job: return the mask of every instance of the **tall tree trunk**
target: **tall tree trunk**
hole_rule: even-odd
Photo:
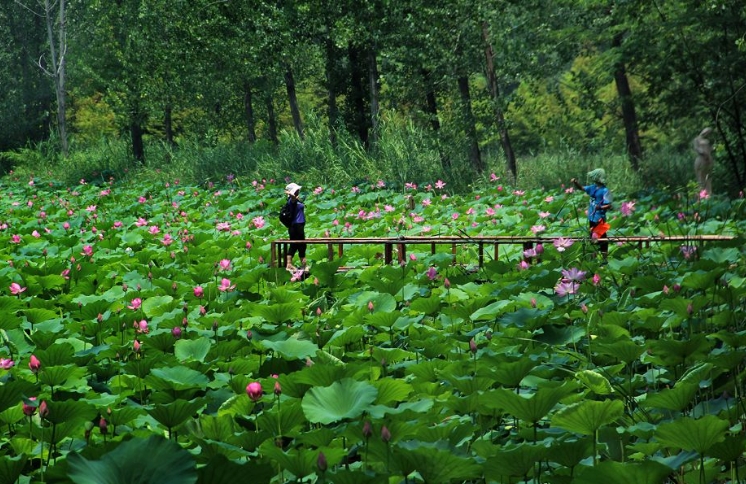
[[[301,140],[304,140],[304,134],[301,117],[298,105],[295,84],[293,73],[291,67],[287,64],[285,72],[285,82],[294,126]]]
[[[480,174],[484,172],[484,165],[482,161],[478,141],[475,118],[472,110],[468,76],[458,76],[458,86],[460,94],[465,126],[465,131],[469,144],[469,158],[473,169]]]
[[[273,101],[273,97],[271,92],[267,92],[265,96],[265,101],[267,112],[268,136],[271,141],[275,144],[279,144],[279,141],[277,131],[277,124],[276,115],[274,109]]]
[[[359,48],[351,43],[348,43],[348,54],[350,66],[351,84],[350,106],[352,110],[353,127],[366,148],[369,146],[369,137],[363,85],[364,81],[363,69],[361,67],[361,62]]]
[[[136,118],[140,117],[136,114],[131,121],[130,128],[133,156],[135,160],[142,164],[145,164],[145,158],[143,136],[143,130],[139,120]]]
[[[336,146],[337,139],[336,135],[339,119],[339,109],[337,103],[337,82],[336,65],[338,56],[336,48],[330,36],[327,36],[326,43],[326,56],[325,71],[327,94],[327,111],[329,135],[332,146]]]
[[[506,159],[506,165],[515,182],[517,179],[517,167],[516,160],[506,125],[503,111],[500,105],[500,92],[494,65],[494,51],[490,41],[488,25],[486,21],[482,23],[482,32],[484,43],[487,77],[488,85],[495,112],[495,117],[498,129],[500,135],[501,143]]]
[[[442,167],[445,172],[449,172],[451,168],[451,163],[449,158],[442,149],[439,142],[440,130],[440,124],[438,114],[437,100],[431,73],[428,69],[422,68],[421,72],[425,86],[426,102],[425,111],[428,116],[431,127],[438,141],[438,149]]]
[[[379,98],[380,84],[375,47],[370,47],[368,54],[368,71],[369,81],[370,113],[370,121],[372,142],[375,143],[378,141],[379,131],[379,113],[380,109]]]
[[[639,136],[639,132],[634,101],[626,72],[626,67],[623,61],[620,60],[615,64],[614,71],[615,82],[622,110],[622,116],[625,129],[627,153],[632,166],[635,171],[639,170],[642,157],[642,148]],[[622,44],[622,34],[614,36],[612,43],[612,48],[620,48]]]
[[[47,72],[54,79],[57,104],[57,127],[61,145],[63,156],[67,158],[68,152],[68,138],[66,128],[66,93],[65,89],[66,77],[66,57],[67,53],[66,32],[66,0],[59,0],[59,12],[57,17],[58,27],[58,37],[55,41],[54,30],[53,5],[51,5],[49,0],[45,0],[45,15],[51,62],[51,71]]]
[[[174,141],[173,123],[172,108],[170,104],[167,104],[164,110],[164,128],[166,141],[168,145],[172,147],[176,146],[175,139]]]
[[[244,109],[246,120],[248,139],[249,143],[255,143],[257,138],[256,139],[255,121],[253,108],[252,89],[250,82],[247,79],[244,83]]]

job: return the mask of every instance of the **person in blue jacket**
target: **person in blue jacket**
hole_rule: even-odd
[[[289,183],[285,188],[285,192],[288,198],[286,203],[291,206],[294,216],[291,224],[288,228],[289,236],[289,240],[300,241],[305,240],[305,208],[304,204],[299,198],[300,192],[302,187],[294,183]],[[293,265],[293,258],[297,252],[301,263],[301,270],[307,270],[306,249],[307,244],[295,242],[290,244],[286,262],[286,269],[294,272],[300,270]]]
[[[587,215],[589,223],[589,228],[591,239],[599,241],[599,248],[605,261],[608,254],[608,242],[599,239],[606,239],[609,225],[606,221],[606,212],[612,208],[612,195],[606,184],[606,176],[605,171],[601,168],[597,168],[588,173],[588,177],[592,184],[587,186],[582,186],[576,178],[572,178],[571,182],[577,189],[582,190],[590,196],[589,206]]]

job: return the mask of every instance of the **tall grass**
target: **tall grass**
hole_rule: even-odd
[[[692,158],[689,153],[669,151],[648,154],[639,171],[634,171],[625,155],[620,153],[587,153],[567,147],[561,152],[542,152],[518,158],[518,175],[515,181],[507,171],[501,151],[490,146],[482,152],[487,171],[479,175],[471,169],[464,147],[455,141],[444,146],[430,131],[407,121],[385,120],[380,125],[377,140],[366,147],[355,137],[343,131],[337,132],[333,143],[327,126],[313,117],[306,120],[305,137],[302,141],[294,131],[281,132],[278,145],[264,140],[252,144],[240,141],[218,143],[213,146],[205,146],[188,139],[181,139],[176,147],[153,140],[146,140],[146,164],[141,164],[132,158],[127,140],[106,138],[85,147],[74,146],[69,157],[63,161],[53,148],[51,141],[4,155],[18,177],[44,176],[71,186],[83,179],[90,181],[151,179],[156,177],[196,184],[219,183],[231,175],[240,179],[261,179],[292,180],[305,185],[344,185],[384,181],[391,187],[402,187],[408,182],[422,184],[445,180],[453,191],[467,191],[472,184],[489,182],[491,175],[500,177],[499,184],[520,189],[552,189],[567,184],[573,176],[585,182],[587,172],[598,167],[606,169],[609,186],[616,192],[629,194],[652,187],[682,188],[693,179]],[[451,164],[449,169],[443,162],[444,158]]]

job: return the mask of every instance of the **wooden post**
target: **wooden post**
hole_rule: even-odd
[[[328,260],[331,262],[332,261],[334,257],[334,253],[333,244],[329,243],[328,245],[327,243]]]
[[[406,263],[406,244],[402,243],[398,243],[398,261],[400,265],[402,265]]]
[[[270,252],[271,252],[270,259],[270,267],[276,267],[277,255],[277,249],[276,244],[273,240],[271,243]]]
[[[483,243],[479,241],[478,246],[478,264],[480,268],[482,268],[484,263],[484,250]]]
[[[392,262],[393,244],[389,243],[385,243],[384,256],[384,260],[385,264],[391,264]]]

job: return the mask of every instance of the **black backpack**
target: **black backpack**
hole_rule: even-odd
[[[285,226],[289,228],[292,224],[294,217],[294,211],[292,206],[290,203],[286,203],[280,211],[279,215],[279,219],[281,223]]]

